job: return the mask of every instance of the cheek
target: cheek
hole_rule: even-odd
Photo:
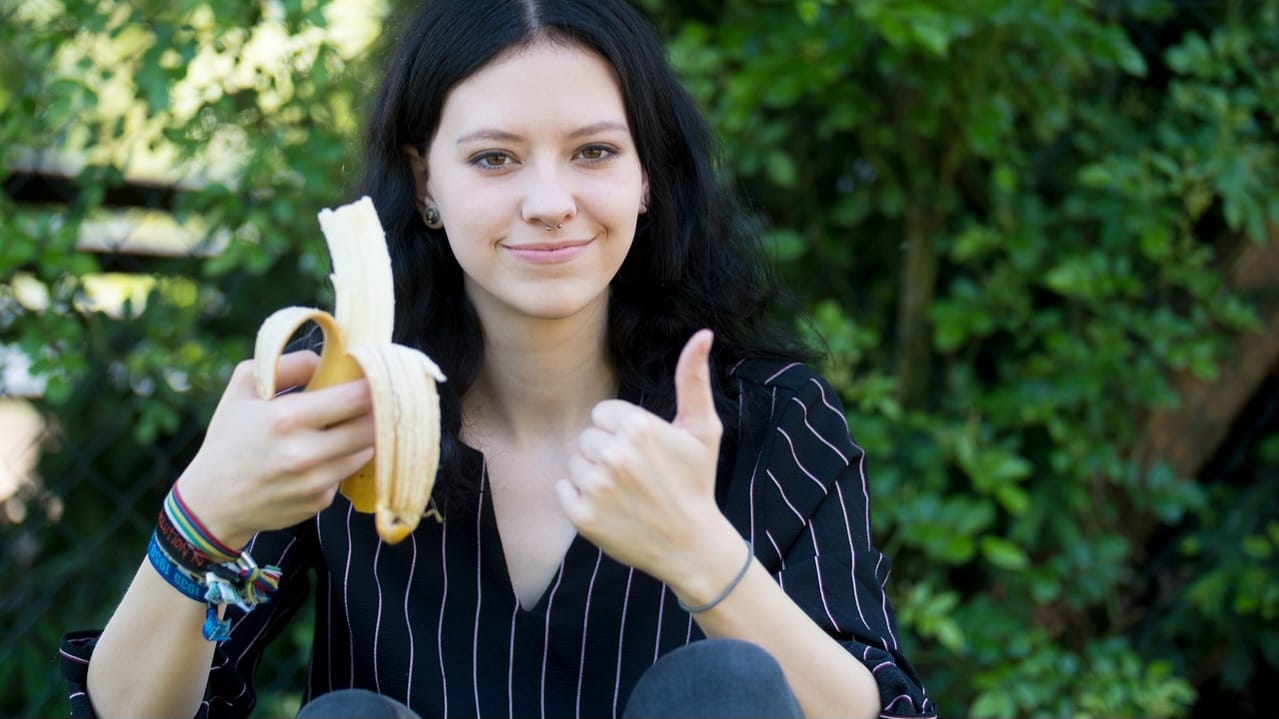
[[[641,200],[642,186],[639,179],[627,178],[621,181],[605,183],[582,196],[584,202],[599,219],[615,225],[633,227],[637,219]]]
[[[490,182],[453,181],[446,185],[441,182],[441,192],[435,195],[450,240],[465,240],[500,233],[511,217],[515,204],[508,194]]]

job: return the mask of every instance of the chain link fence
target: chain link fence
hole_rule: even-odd
[[[58,669],[58,644],[65,631],[102,628],[140,565],[164,495],[199,446],[214,397],[195,399],[174,430],[147,437],[137,431],[137,413],[127,408],[151,389],[139,386],[122,360],[131,337],[129,318],[142,311],[130,280],[177,272],[198,273],[198,264],[208,258],[207,245],[170,253],[149,243],[135,213],[165,214],[173,196],[123,182],[103,204],[109,221],[81,224],[77,250],[97,253],[98,265],[112,281],[82,284],[82,311],[89,310],[84,333],[92,338],[100,329],[108,339],[88,342],[74,359],[85,363],[68,398],[54,402],[45,397],[45,384],[11,337],[0,336],[0,587],[0,717],[59,716],[68,712],[67,689]],[[291,716],[297,712],[308,654],[311,612],[305,607],[291,628],[271,648],[259,667],[257,716]],[[44,168],[12,170],[3,175],[5,195],[20,206],[45,208],[73,205],[80,191],[72,177]],[[51,310],[46,288],[29,273],[0,282],[0,314]]]

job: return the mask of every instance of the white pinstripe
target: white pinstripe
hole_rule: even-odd
[[[448,699],[447,680],[444,659],[444,650],[442,640],[442,631],[448,594],[447,547],[447,528],[449,523],[447,519],[441,525],[441,542],[440,546],[441,562],[442,594],[439,611],[439,618],[437,626],[437,656],[439,660],[441,684],[442,707],[442,716],[448,718]]]
[[[617,705],[620,689],[620,679],[622,664],[623,648],[625,625],[632,581],[635,569],[631,567],[628,572],[626,588],[622,608],[621,620],[619,625],[617,662],[615,678],[615,687],[613,699],[613,717],[618,716]]]
[[[377,610],[374,627],[374,634],[372,648],[373,673],[376,692],[381,693],[380,680],[380,674],[378,670],[378,644],[380,636],[383,603],[382,598],[382,591],[378,569],[378,562],[383,544],[379,541],[372,561],[372,571],[377,592]]]
[[[581,717],[581,700],[584,675],[587,640],[587,632],[592,595],[598,572],[603,556],[602,550],[598,550],[595,566],[589,584],[583,614],[580,657],[579,662],[579,673],[575,706],[575,715]]]
[[[804,424],[816,438],[832,450],[843,460],[845,465],[850,464],[850,459],[833,444],[820,434],[810,423],[808,417],[807,406],[800,400],[796,397],[791,397],[792,401],[796,402],[802,408]],[[818,383],[819,388],[820,390],[820,383]]]
[[[778,557],[780,566],[778,572],[777,579],[779,585],[784,591],[784,580],[783,576],[786,568],[785,560],[781,551],[769,530],[765,530],[764,534]]]
[[[835,487],[839,499],[849,544],[849,548],[851,571],[851,584],[859,617],[865,629],[870,630],[870,626],[865,617],[860,601],[856,570],[857,552],[851,532],[847,511],[840,485],[837,481]]]
[[[828,491],[826,486],[801,463],[797,455],[793,441],[787,432],[779,426],[777,430],[786,440],[790,450],[792,458],[797,468],[820,488],[824,496]]]
[[[545,621],[543,647],[543,656],[541,672],[540,695],[540,716],[545,719],[546,715],[545,707],[546,691],[546,673],[549,650],[549,631],[555,594],[560,585],[564,572],[565,562],[561,562],[560,568],[555,583],[547,596],[548,602]]]
[[[410,597],[416,568],[417,550],[417,541],[416,532],[409,535],[413,552],[406,585],[403,609],[409,647],[408,671],[406,681],[406,694],[404,703],[411,706],[412,686],[414,676],[415,642],[413,634],[413,625],[409,615]]]
[[[814,551],[814,568],[816,575],[818,587],[818,594],[827,617],[830,621],[833,628],[838,632],[843,633],[842,629],[830,610],[825,593],[822,578],[822,566],[820,562],[820,551],[817,543],[816,534],[810,524],[810,529],[809,534],[811,538]]]
[[[477,505],[476,528],[476,593],[475,614],[473,630],[472,665],[472,684],[475,703],[476,716],[482,716],[479,697],[478,666],[478,636],[480,624],[482,600],[482,562],[483,558],[482,541],[482,515],[487,474],[486,463],[481,473],[480,494],[481,498]]]
[[[881,605],[884,617],[885,624],[885,628],[888,633],[889,637],[892,641],[893,649],[899,649],[898,641],[892,629],[887,602],[887,591],[881,591]],[[891,573],[891,568],[885,575],[881,585],[881,589],[886,586],[889,574]],[[881,553],[876,565],[876,574],[878,574],[878,569],[884,558]]]
[[[654,641],[654,650],[653,661],[656,662],[660,655],[661,639],[667,585],[662,583],[660,590],[658,610],[656,635]]]
[[[518,616],[520,609],[520,604],[518,598],[514,603],[510,627],[510,637],[508,651],[508,717],[514,719],[513,697],[514,699],[513,683],[515,636]]]
[[[257,645],[258,640],[270,625],[270,622],[264,622],[252,640],[246,644],[245,648],[236,659],[234,663],[238,664],[243,661],[250,649]],[[285,564],[285,559],[297,540],[294,536],[285,547],[278,558],[278,562],[281,566]],[[254,539],[246,550],[252,554],[253,544],[256,540],[256,534]],[[289,575],[288,580],[296,577],[297,571]],[[229,655],[227,659],[229,662]]]
[[[355,649],[353,628],[349,610],[349,585],[351,565],[352,547],[351,539],[352,533],[352,527],[351,522],[353,510],[353,505],[348,505],[346,521],[347,550],[343,584],[343,609],[348,630],[349,652],[349,670],[348,677],[349,687],[354,688],[355,660]]]
[[[800,521],[806,523],[806,519],[791,503],[787,497],[780,483],[770,470],[766,469],[765,474],[771,479],[779,494],[788,508],[798,517]]]

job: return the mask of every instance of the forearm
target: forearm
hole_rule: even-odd
[[[182,595],[172,587],[144,560],[129,588],[97,643],[88,670],[89,696],[98,717],[194,717],[203,697],[215,645],[200,635],[207,607]]]
[[[710,609],[693,615],[707,637],[730,637],[752,642],[767,650],[779,663],[805,715],[809,717],[876,717],[881,706],[878,687],[870,671],[824,631],[788,597],[759,562],[752,558],[751,566],[736,588],[721,602]],[[692,605],[709,601],[725,587],[740,566],[746,550],[741,540],[734,534],[731,540],[719,542],[718,554],[734,558],[718,565],[730,568],[728,573],[707,574],[681,591],[681,599]]]

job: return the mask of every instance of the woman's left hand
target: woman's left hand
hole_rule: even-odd
[[[568,479],[560,480],[555,489],[564,510],[579,532],[616,560],[634,567],[667,583],[677,592],[709,574],[718,575],[727,555],[729,565],[740,561],[741,538],[716,505],[714,491],[722,424],[716,412],[710,386],[709,353],[713,338],[710,330],[700,330],[684,346],[675,371],[677,412],[670,423],[642,408],[621,400],[602,401],[592,411],[592,424],[580,434],[578,452],[570,459]]]

